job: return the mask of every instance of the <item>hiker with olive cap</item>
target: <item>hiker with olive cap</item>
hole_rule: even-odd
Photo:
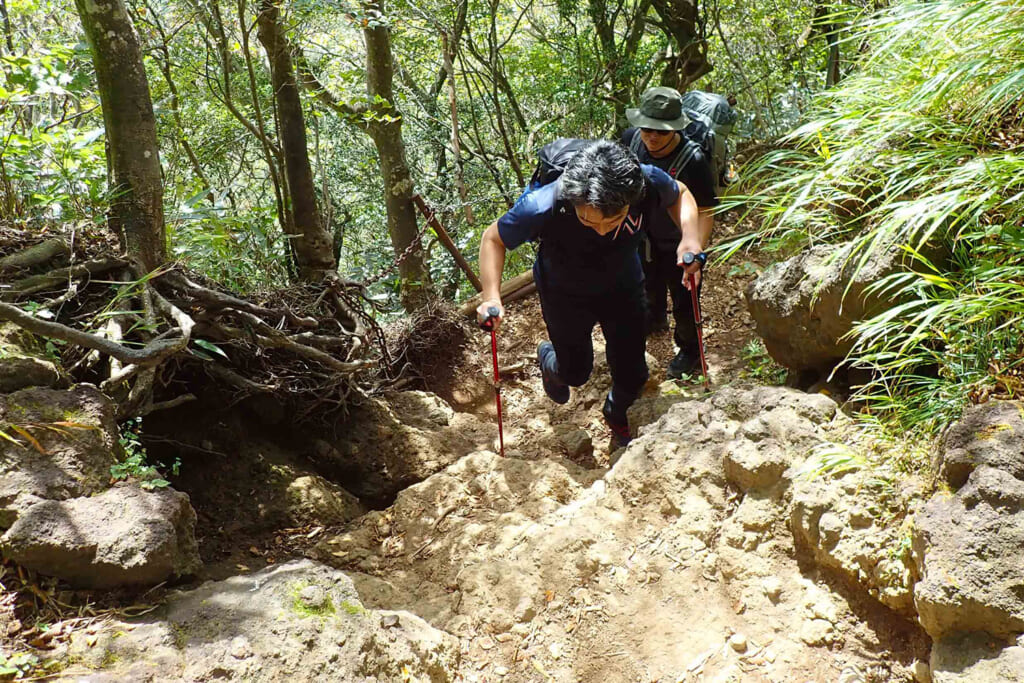
[[[638,108],[626,110],[626,116],[632,126],[622,134],[622,142],[636,154],[641,163],[653,165],[686,186],[692,194],[699,210],[698,248],[693,249],[701,265],[707,260],[702,250],[709,244],[713,225],[713,207],[719,203],[715,193],[716,185],[710,161],[699,144],[693,141],[695,133],[690,130],[703,124],[691,121],[683,111],[680,93],[672,88],[656,87],[643,92]],[[677,252],[678,232],[671,215],[658,211],[647,226],[647,242],[641,246],[648,314],[646,325],[648,334],[668,330],[666,288],[671,293],[673,318],[675,322],[674,341],[679,350],[669,363],[666,375],[674,380],[700,369],[700,352],[691,295],[684,289],[684,268]]]
[[[688,190],[657,168],[640,164],[630,150],[612,141],[586,142],[569,160],[557,180],[529,188],[509,211],[489,226],[482,237],[479,257],[483,302],[476,311],[481,322],[489,316],[488,309],[495,306],[500,312],[494,323],[499,324],[505,310],[501,307],[500,288],[506,249],[513,249],[527,241],[540,242],[533,272],[550,341],[541,342],[537,353],[545,393],[558,404],[568,403],[571,387],[585,384],[593,368],[592,329],[600,323],[613,384],[602,410],[618,445],[626,445],[631,438],[625,410],[636,400],[649,375],[645,359],[643,274],[637,249],[641,232],[656,214],[667,214],[675,224],[678,254],[700,251],[696,206]],[[699,269],[696,263],[692,269],[699,278]]]

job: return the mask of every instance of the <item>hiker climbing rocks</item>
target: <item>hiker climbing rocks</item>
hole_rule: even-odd
[[[693,251],[704,264],[703,248],[709,244],[713,227],[713,207],[717,205],[716,181],[710,156],[700,142],[706,129],[705,123],[693,121],[684,113],[680,94],[672,88],[656,87],[644,91],[637,109],[627,109],[626,114],[632,127],[622,133],[622,142],[630,148],[642,163],[653,165],[685,185],[693,195],[699,210],[699,247]],[[667,377],[676,379],[700,370],[700,351],[691,294],[685,290],[683,270],[677,257],[678,229],[669,213],[662,211],[653,213],[646,228],[646,238],[641,245],[641,257],[645,278],[648,317],[646,323],[647,334],[668,330],[666,288],[671,295],[673,317],[675,322],[674,341],[679,350],[667,367]]]
[[[613,384],[601,411],[621,446],[631,439],[625,412],[638,396],[649,375],[645,359],[643,274],[637,249],[643,227],[657,214],[668,214],[676,224],[676,253],[701,252],[696,205],[685,187],[654,166],[641,165],[630,151],[617,143],[559,140],[542,150],[541,163],[531,185],[512,208],[485,231],[479,248],[483,301],[477,310],[480,321],[486,319],[490,306],[499,308],[496,326],[504,315],[499,294],[506,249],[514,249],[528,240],[541,243],[533,269],[549,339],[537,348],[544,390],[553,401],[564,405],[570,398],[570,387],[584,385],[593,368],[592,328],[600,323]],[[546,150],[571,154],[563,169],[556,161],[546,165]],[[699,262],[689,266],[699,282]]]

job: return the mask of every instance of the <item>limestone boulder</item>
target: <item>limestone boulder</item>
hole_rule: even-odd
[[[1015,643],[1007,647],[1001,642],[984,633],[963,633],[941,639],[934,643],[931,656],[931,680],[936,683],[1024,683],[1024,647]]]
[[[982,405],[969,408],[960,421],[953,425],[944,436],[937,463],[940,474],[952,488],[958,489],[966,483],[970,475],[977,467],[985,465],[1002,470],[1019,479],[1024,479],[1024,401],[993,401]]]
[[[1005,470],[983,465],[971,472],[965,485],[954,494],[938,492],[924,507],[915,520],[914,555],[921,577],[915,588],[915,601],[922,626],[935,640],[960,630],[986,632],[997,638],[1008,638],[1024,632],[1024,514],[1024,482]]]
[[[897,246],[873,256],[858,270],[861,254],[853,252],[851,246],[819,245],[766,269],[746,290],[747,306],[756,325],[757,334],[763,338],[768,353],[779,363],[793,370],[821,370],[829,368],[844,358],[852,347],[852,341],[844,337],[852,330],[854,323],[880,313],[896,303],[892,296],[868,289],[881,279],[908,267],[907,256]]]
[[[923,482],[909,482],[900,492],[894,493],[870,467],[860,468],[834,473],[818,472],[812,457],[797,468],[791,487],[790,527],[798,550],[819,565],[836,573],[886,606],[908,617],[914,616],[914,566],[911,558],[909,533],[893,520],[900,519],[902,511],[916,504],[922,494]]]
[[[123,586],[154,585],[163,581],[193,574],[201,566],[194,534],[196,516],[186,495],[168,488],[146,491],[134,484],[123,482],[95,496],[42,501],[25,510],[0,540],[4,556],[25,567],[47,575],[59,577],[78,587],[102,589]]]
[[[83,682],[172,683],[215,680],[272,683],[283,681],[350,681],[354,683],[413,681],[444,683],[456,680],[460,657],[459,640],[407,612],[379,611],[364,607],[351,579],[340,571],[304,559],[218,582],[208,582],[193,590],[172,594],[160,610],[139,620],[112,623],[96,635],[75,634],[64,656],[79,663],[63,673]]]
[[[114,406],[100,391],[88,385],[79,385],[69,390],[30,388],[0,396],[0,429],[22,442],[20,446],[0,438],[0,530],[10,527],[22,512],[42,500],[60,501],[97,493],[109,487],[110,467],[117,462],[120,451]],[[28,432],[36,441],[38,448],[12,428],[12,424]]]

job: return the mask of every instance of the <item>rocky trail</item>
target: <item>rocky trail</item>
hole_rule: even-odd
[[[1024,650],[1012,640],[1024,629],[1024,594],[1019,593],[1024,415],[1018,407],[978,411],[951,432],[937,458],[945,492],[933,495],[934,483],[867,464],[861,432],[830,396],[752,382],[756,369],[740,354],[754,331],[741,297],[756,267],[709,272],[705,316],[713,390],[662,380],[672,344],[667,333],[649,340],[652,381],[629,415],[638,439],[614,452],[599,407],[609,382],[598,339],[594,376],[564,407],[544,398],[533,353],[544,332],[536,300],[514,304],[499,335],[507,458],[498,457],[488,338],[472,335],[452,363],[425,369],[425,391],[405,391],[370,400],[335,434],[297,434],[271,403],[249,404],[241,411],[170,411],[147,422],[148,451],[157,460],[181,457],[181,471],[171,489],[145,491],[125,483],[104,490],[100,479],[117,433],[99,393],[80,388],[78,421],[92,425],[79,442],[57,448],[61,434],[46,432],[43,446],[62,455],[55,473],[6,446],[28,476],[1,491],[8,555],[25,569],[5,564],[0,619],[8,643],[32,642],[50,678],[83,681],[237,681],[718,682],[1017,681],[1024,677]],[[34,425],[58,417],[31,413],[65,389],[28,388],[3,396],[5,415],[22,410]],[[33,578],[32,569],[63,563],[86,569],[76,576],[95,590],[83,593]],[[37,583],[36,612],[48,622],[32,626],[16,607]],[[142,587],[101,594],[94,589],[126,584]],[[186,579],[152,588],[156,575]],[[62,535],[70,539],[59,549],[47,539]],[[71,514],[87,504],[90,522]]]

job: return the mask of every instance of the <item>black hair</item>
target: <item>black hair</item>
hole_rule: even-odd
[[[576,153],[569,162],[561,177],[561,198],[577,206],[587,205],[596,208],[605,216],[613,216],[626,207],[639,201],[644,196],[645,178],[637,158],[628,148],[616,142],[603,140],[594,142]]]

